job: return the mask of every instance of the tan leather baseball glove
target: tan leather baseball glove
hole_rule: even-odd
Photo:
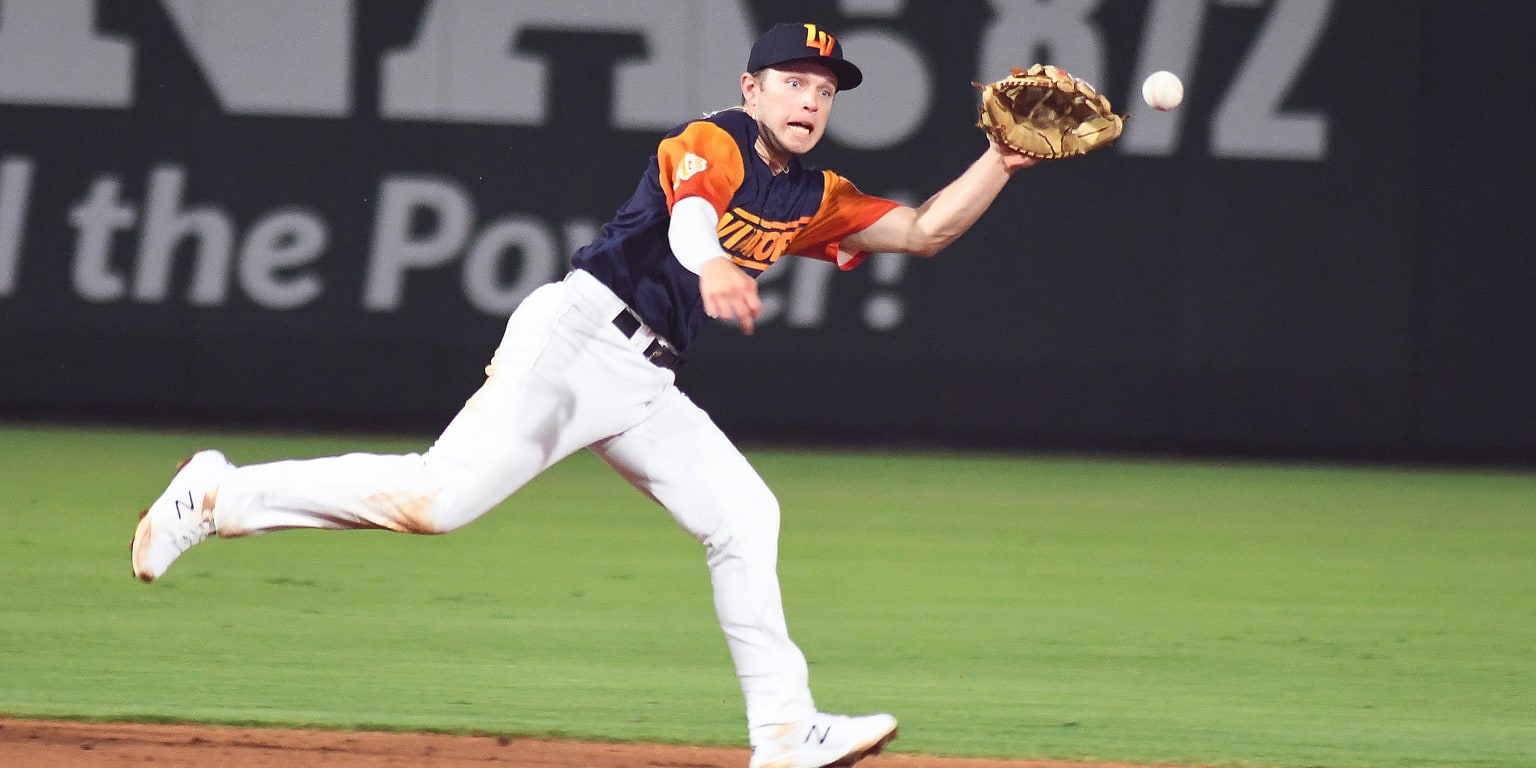
[[[1097,92],[1087,83],[1054,66],[1037,64],[1027,70],[1013,68],[1011,76],[986,85],[972,83],[983,90],[978,125],[996,142],[1026,155],[1046,159],[1056,159],[1080,155],[1113,142],[1123,131],[1125,116],[1115,114],[1107,98]]]

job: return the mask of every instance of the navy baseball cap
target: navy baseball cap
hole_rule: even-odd
[[[830,68],[837,78],[839,91],[854,89],[862,82],[863,76],[860,69],[844,58],[841,43],[832,35],[814,24],[801,24],[779,23],[762,35],[753,45],[748,59],[747,72],[755,73],[764,68],[794,62],[811,62]]]

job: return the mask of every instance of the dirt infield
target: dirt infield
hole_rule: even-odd
[[[471,766],[518,766],[522,768],[743,768],[749,759],[746,749],[571,742],[474,736],[267,729],[0,719],[0,766],[23,768],[80,768],[171,767],[292,768],[316,766],[331,768],[380,768],[386,766],[411,766],[421,768],[467,768]],[[873,758],[860,764],[872,768],[1140,768],[1126,765],[945,758],[892,754]]]

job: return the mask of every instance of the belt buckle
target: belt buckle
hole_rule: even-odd
[[[645,351],[646,358],[653,362],[664,355],[669,353],[676,354],[669,342],[659,336],[655,336],[652,343]]]
[[[672,346],[663,337],[655,336],[652,342],[643,352],[645,359],[652,364],[669,369],[674,369],[680,357]]]

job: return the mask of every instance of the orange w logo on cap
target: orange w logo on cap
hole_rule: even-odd
[[[817,50],[821,56],[830,56],[836,43],[835,37],[819,29],[813,24],[807,23],[803,25],[807,29],[806,46]]]

